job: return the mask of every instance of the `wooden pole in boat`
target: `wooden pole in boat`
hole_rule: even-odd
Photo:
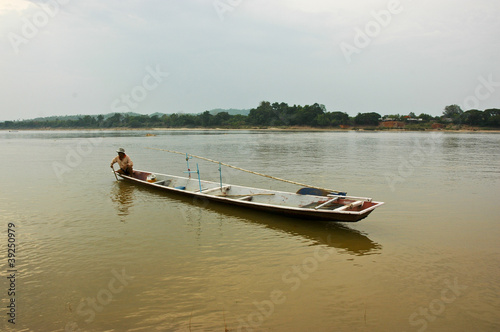
[[[293,184],[310,188],[312,188],[339,194],[345,194],[342,192],[338,191],[309,185],[301,183],[280,178],[260,173],[248,170],[217,161],[203,157],[189,154],[189,156],[200,159],[226,166],[235,169],[253,174],[269,178],[276,180]],[[156,150],[168,152],[178,154],[185,155],[185,153],[180,152],[171,150],[163,149],[156,148],[146,147],[146,149]]]
[[[219,163],[219,168],[218,168],[220,176],[220,188],[222,192],[222,175],[221,170],[222,172],[222,166],[220,161]]]
[[[117,181],[119,181],[115,171],[114,168],[114,166],[111,166],[113,173]]]

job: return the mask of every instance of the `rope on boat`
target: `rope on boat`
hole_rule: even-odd
[[[156,150],[161,151],[190,156],[196,158],[204,160],[222,165],[238,170],[265,177],[280,181],[289,183],[310,188],[317,189],[339,194],[343,192],[309,185],[297,182],[276,177],[256,172],[248,170],[217,161],[203,157],[171,150],[163,149],[156,148],[146,147],[146,149]]]

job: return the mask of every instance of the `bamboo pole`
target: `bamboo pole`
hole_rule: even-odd
[[[119,181],[115,171],[114,168],[113,164],[111,167],[114,175],[117,181]]]
[[[215,163],[229,167],[238,170],[265,177],[280,181],[289,183],[305,187],[322,190],[331,192],[332,193],[340,193],[340,191],[333,190],[320,187],[313,186],[297,182],[276,177],[256,172],[248,170],[217,161],[207,158],[190,154],[186,154],[189,156],[200,159]],[[173,153],[183,155],[187,155],[184,153],[172,150],[162,149],[156,148],[146,147],[146,149],[156,150],[161,151]]]
[[[232,197],[236,197],[243,196],[241,197],[260,196],[267,196],[276,195],[273,193],[256,193],[254,194],[236,194],[232,195],[228,194],[218,195],[216,196],[221,196],[226,197],[224,196]]]

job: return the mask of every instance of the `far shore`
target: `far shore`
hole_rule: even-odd
[[[453,129],[448,129],[444,128],[440,129],[415,129],[395,128],[363,127],[349,128],[345,129],[339,128],[327,128],[305,127],[273,127],[259,128],[255,127],[249,128],[206,128],[202,127],[194,128],[135,128],[120,127],[122,128],[46,128],[14,129],[0,129],[0,132],[40,131],[116,131],[201,131],[267,131],[271,132],[278,131],[303,132],[359,132],[442,132],[465,133],[496,133],[500,132],[500,129],[471,128]]]

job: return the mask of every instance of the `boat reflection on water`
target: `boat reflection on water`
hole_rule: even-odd
[[[236,218],[242,221],[257,224],[276,231],[300,237],[313,242],[312,245],[325,245],[335,248],[342,253],[360,256],[365,255],[380,254],[382,246],[369,238],[366,234],[348,227],[341,223],[334,222],[300,219],[273,214],[255,210],[245,209],[197,198],[187,197],[159,191],[149,187],[137,187],[119,180],[119,187],[123,189],[122,199],[125,211],[132,205],[133,197],[133,187],[143,192],[147,192],[159,197],[172,198],[185,204],[177,208],[185,220],[197,229],[199,235],[202,231],[203,221],[206,217],[207,210],[218,214],[222,224],[228,218]]]
[[[359,256],[371,254],[380,254],[382,247],[381,245],[371,240],[368,236],[357,230],[352,229],[338,222],[334,222],[300,219],[294,218],[245,209],[239,209],[232,206],[224,206],[220,204],[210,202],[201,206],[197,206],[198,209],[206,209],[219,214],[223,223],[224,218],[231,217],[239,219],[245,222],[257,224],[276,231],[285,233],[293,236],[297,236],[307,240],[312,241],[312,245],[325,245],[335,248],[341,252]],[[190,221],[201,220],[201,213],[193,212],[184,212],[183,215]],[[198,223],[200,228],[202,223]]]
[[[134,192],[137,188],[123,181],[115,181],[113,186],[111,188],[110,197],[115,205],[118,212],[117,214],[122,222],[125,222],[126,217],[130,214],[129,210],[134,204],[135,197]]]

